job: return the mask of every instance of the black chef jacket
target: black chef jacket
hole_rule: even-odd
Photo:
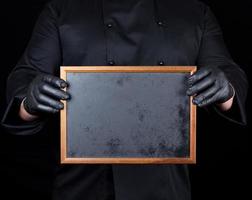
[[[9,104],[3,119],[2,123],[9,132],[18,135],[25,135],[40,134],[45,136],[45,148],[50,148],[55,155],[55,159],[59,159],[59,130],[58,115],[45,117],[32,122],[23,122],[18,117],[18,110],[21,100],[25,97],[27,88],[32,79],[41,72],[59,76],[60,66],[93,65],[97,66],[112,65],[142,65],[146,66],[157,65],[177,65],[181,66],[196,65],[200,68],[208,66],[218,66],[223,69],[234,87],[236,92],[234,109],[238,110],[238,115],[230,116],[214,109],[220,114],[229,120],[239,123],[245,123],[245,117],[244,102],[246,97],[247,87],[246,77],[241,69],[231,58],[224,44],[220,28],[209,7],[194,0],[55,0],[46,5],[39,18],[35,27],[30,41],[22,57],[8,78],[7,97]],[[187,165],[65,165],[58,165],[56,167],[53,194],[53,200],[78,200],[82,199],[93,200],[190,200],[190,188]]]

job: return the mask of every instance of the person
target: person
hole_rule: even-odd
[[[208,6],[195,0],[69,0],[53,0],[46,5],[39,17],[35,27],[30,41],[22,57],[10,74],[7,83],[7,98],[8,106],[2,120],[2,124],[8,132],[17,135],[27,135],[44,134],[48,138],[53,138],[49,145],[56,161],[59,161],[59,128],[58,115],[63,106],[60,100],[71,101],[71,95],[62,89],[68,87],[68,83],[59,78],[60,66],[84,66],[125,65],[134,66],[138,65],[151,66],[155,65],[174,66],[198,66],[199,70],[188,79],[188,95],[193,97],[193,103],[200,107],[211,108],[226,119],[235,123],[246,124],[245,105],[247,90],[247,79],[242,69],[232,60],[224,43],[221,29],[214,15]],[[187,165],[64,165],[56,164],[55,169],[55,176],[52,199],[77,200],[81,199],[96,200],[130,200],[145,200],[150,199],[161,200],[190,200],[190,182]]]

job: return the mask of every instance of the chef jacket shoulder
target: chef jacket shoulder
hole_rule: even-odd
[[[165,26],[173,25],[175,27],[192,27],[196,25],[200,25],[202,29],[203,27],[204,29],[204,20],[206,11],[209,7],[207,5],[201,2],[194,0],[163,0],[156,0],[157,12],[157,20],[160,20],[163,24]]]
[[[188,25],[189,28],[193,24],[202,25],[202,29],[203,27],[205,14],[208,8],[206,4],[197,0],[146,0],[153,2],[154,9],[156,9],[156,14],[155,19],[156,17],[157,22],[161,23],[165,26],[171,24],[175,26],[175,27]],[[103,0],[52,0],[45,6],[51,7],[57,15],[59,24],[63,24],[67,21],[73,19],[73,21],[80,17],[86,13],[85,10],[90,8],[90,6],[97,6],[98,4],[102,4],[108,6],[114,2]],[[138,1],[144,1],[142,0],[135,0]]]

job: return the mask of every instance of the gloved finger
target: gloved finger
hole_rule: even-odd
[[[53,86],[59,88],[63,88],[68,87],[68,83],[62,79],[59,78],[55,76],[49,75],[47,75],[43,77],[43,82],[44,80],[47,84],[48,83]]]
[[[196,72],[188,78],[188,84],[191,85],[195,84],[195,83],[209,75],[210,75],[211,72],[210,69],[206,68],[205,69],[203,68]]]
[[[213,85],[214,88],[214,81],[216,80],[209,77],[205,77],[205,78],[196,83],[190,87],[189,88],[187,91],[187,94],[191,96],[201,92],[206,89]]]
[[[67,100],[70,99],[70,94],[63,90],[53,87],[48,84],[42,84],[44,85],[40,86],[40,90],[41,92],[54,98],[57,99]]]
[[[222,90],[220,90],[211,97],[203,101],[199,104],[198,105],[199,107],[203,107],[208,106],[212,104],[213,104],[218,101],[219,97],[221,92],[220,91]]]
[[[215,95],[220,89],[221,88],[215,87],[210,87],[210,88],[199,94],[195,97],[193,99],[193,103],[197,105],[201,104],[204,100],[205,101]]]
[[[40,94],[37,99],[38,102],[43,105],[51,107],[55,109],[60,110],[64,108],[64,104],[59,101],[54,100],[52,97],[42,94]]]
[[[59,110],[51,107],[49,106],[44,105],[42,104],[38,104],[37,106],[37,110],[40,112],[49,113],[53,114],[59,112]]]

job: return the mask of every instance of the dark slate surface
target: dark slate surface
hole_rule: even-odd
[[[186,77],[190,74],[184,73],[67,73],[67,79],[70,84],[69,91],[72,95],[72,99],[68,104],[67,108],[68,116],[67,123],[68,139],[67,143],[68,157],[189,157],[189,97],[186,96]]]

